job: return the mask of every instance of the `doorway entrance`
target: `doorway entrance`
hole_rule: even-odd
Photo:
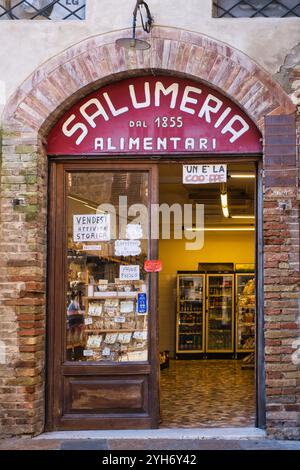
[[[255,235],[256,215],[256,165],[250,162],[228,163],[227,168],[227,182],[203,184],[199,175],[183,180],[183,162],[159,166],[159,202],[172,208],[173,223],[170,237],[163,238],[161,221],[161,238],[159,242],[159,256],[163,264],[163,269],[159,276],[159,322],[161,365],[160,395],[161,399],[161,427],[212,427],[255,426],[256,402],[255,372],[256,340],[256,307],[255,284],[256,239]],[[195,236],[192,243],[187,243],[187,238],[181,238],[175,232],[176,211],[184,210],[187,205],[193,205],[193,217],[183,228]],[[198,204],[202,210],[201,215],[196,221],[195,208]],[[195,175],[197,166],[186,165]],[[209,165],[202,170],[209,172]]]
[[[159,426],[172,427],[208,425],[212,402],[227,403],[215,387],[214,373],[219,380],[229,402],[234,390],[238,397],[235,402],[238,413],[246,416],[245,421],[212,421],[210,426],[255,424],[255,382],[253,368],[245,370],[248,379],[237,384],[243,375],[240,367],[245,356],[255,355],[255,295],[253,290],[255,275],[255,219],[245,217],[255,214],[256,169],[254,163],[228,164],[229,179],[225,185],[182,185],[182,161],[166,165],[145,161],[137,164],[130,160],[125,163],[64,161],[56,162],[54,158],[51,167],[51,189],[49,236],[49,311],[48,429],[154,428]],[[201,226],[193,219],[182,219],[190,235],[199,230],[200,244],[196,250],[185,250],[181,244],[187,240],[172,238],[159,240],[153,236],[153,206],[159,203],[185,205],[204,205],[200,218]],[[210,398],[201,408],[202,417],[196,417],[193,423],[186,419],[184,407],[173,409],[174,393],[187,397],[181,390],[186,380],[185,372],[199,381],[189,385],[192,401],[185,410],[195,417],[200,391]],[[159,351],[168,350],[171,358],[170,368],[161,371],[161,399],[159,411]],[[145,260],[161,258],[164,268],[159,275],[160,288],[158,296],[158,273],[145,271]],[[227,192],[230,215],[244,215],[245,219],[225,217],[220,210],[220,193]],[[251,424],[245,410],[243,396],[238,394],[247,384]],[[242,303],[246,288],[253,304],[244,309]],[[242,178],[242,174],[251,173],[255,178]],[[176,418],[176,422],[169,419],[168,414]],[[181,329],[193,326],[193,331]],[[197,321],[189,322],[197,314]],[[230,389],[229,375],[233,385]],[[191,235],[188,242],[193,243]]]

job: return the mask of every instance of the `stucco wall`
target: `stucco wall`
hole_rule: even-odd
[[[128,28],[131,24],[132,12],[136,0],[87,0],[87,19],[83,21],[35,21],[23,20],[19,21],[5,20],[0,22],[0,113],[8,98],[25,79],[40,65],[67,48],[91,36]],[[272,75],[276,74],[284,63],[286,57],[300,42],[300,18],[262,18],[218,19],[212,18],[212,0],[147,0],[156,25],[164,25],[199,32],[222,41],[243,52],[254,60]]]

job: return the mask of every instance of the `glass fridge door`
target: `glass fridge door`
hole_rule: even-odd
[[[255,294],[255,280],[254,273],[245,274],[236,274],[236,304],[237,308],[236,315],[236,348],[237,352],[252,352],[255,348],[255,313],[256,309]]]
[[[207,352],[233,352],[233,287],[234,275],[215,275],[208,275],[207,312]]]
[[[203,328],[204,296],[204,275],[192,274],[188,275],[178,275],[177,282],[177,336],[176,353],[198,353],[204,351],[204,332]]]

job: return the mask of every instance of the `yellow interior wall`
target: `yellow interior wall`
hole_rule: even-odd
[[[159,338],[160,350],[169,350],[172,357],[174,357],[175,351],[175,329],[176,307],[176,275],[178,270],[197,270],[198,266],[198,262],[221,262],[244,263],[254,263],[255,255],[254,232],[205,232],[204,247],[200,251],[185,250],[185,240],[159,240],[159,257],[163,263],[163,270],[159,274]]]

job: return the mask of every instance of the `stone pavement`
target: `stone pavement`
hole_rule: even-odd
[[[300,450],[300,441],[288,441],[267,439],[264,430],[252,427],[242,427],[240,428],[184,428],[170,429],[166,428],[138,430],[112,430],[66,431],[46,432],[34,438],[25,437],[21,438],[0,439],[0,450],[94,450],[98,451],[113,450],[183,450]]]

